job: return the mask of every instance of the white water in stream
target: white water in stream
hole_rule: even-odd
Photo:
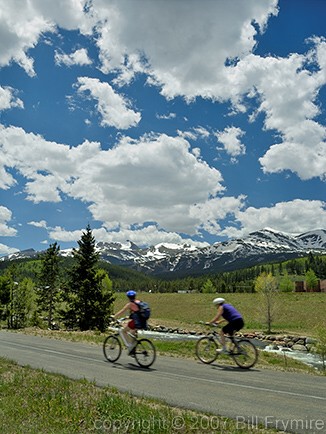
[[[287,357],[292,358],[313,367],[317,369],[323,369],[323,364],[321,359],[318,355],[305,351],[298,351],[292,350],[288,348],[282,347],[278,347],[276,350],[273,345],[269,345],[264,348],[264,351],[270,352],[281,355],[286,359]]]

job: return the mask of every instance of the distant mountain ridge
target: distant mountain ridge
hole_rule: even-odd
[[[146,248],[142,248],[129,241],[127,244],[100,242],[96,244],[101,259],[112,264],[127,267],[147,274],[164,276],[172,275],[181,276],[228,271],[261,264],[271,261],[282,261],[307,255],[310,252],[321,254],[326,254],[326,230],[321,229],[294,236],[267,228],[251,233],[246,237],[218,243],[205,247],[196,247],[189,244],[180,244],[162,243]],[[29,249],[1,258],[1,260],[11,260],[35,257],[41,252]],[[73,249],[61,250],[61,256],[70,256]]]

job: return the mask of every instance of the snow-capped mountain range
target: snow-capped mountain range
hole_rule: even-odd
[[[117,265],[123,266],[152,275],[167,275],[172,273],[179,276],[229,271],[273,261],[282,261],[307,255],[310,252],[321,254],[326,254],[326,230],[321,229],[294,236],[267,228],[251,233],[246,237],[218,243],[205,247],[197,247],[187,244],[178,244],[162,243],[146,248],[139,247],[131,242],[126,244],[98,242],[96,246],[102,260]],[[30,249],[1,258],[1,260],[11,260],[23,258],[35,257],[40,252]],[[61,250],[61,256],[71,256],[71,250]]]

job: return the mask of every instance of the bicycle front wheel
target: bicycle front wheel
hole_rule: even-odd
[[[209,364],[215,361],[218,355],[217,348],[218,350],[218,345],[212,337],[211,337],[206,336],[199,339],[196,344],[196,355],[200,361],[206,364]]]
[[[137,343],[135,349],[135,358],[140,367],[148,368],[153,364],[156,358],[156,350],[153,344],[150,340],[146,339],[140,339]]]
[[[118,360],[121,354],[122,348],[121,342],[120,341],[118,337],[114,335],[110,335],[104,340],[103,345],[103,352],[106,359],[110,362],[114,362]]]
[[[239,367],[244,369],[248,369],[254,366],[258,359],[258,351],[253,343],[245,339],[240,339],[237,343],[232,356],[235,362]]]

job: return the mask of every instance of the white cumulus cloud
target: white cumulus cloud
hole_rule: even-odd
[[[12,217],[12,213],[7,207],[1,206],[0,207],[0,236],[14,236],[17,234],[17,230],[12,227],[9,226],[9,222],[11,221]]]
[[[232,127],[226,127],[223,131],[219,131],[215,133],[216,137],[220,143],[222,143],[224,148],[227,153],[233,157],[237,157],[240,155],[245,154],[246,149],[244,144],[242,144],[240,138],[246,133],[240,129],[242,128]]]
[[[14,89],[13,89],[9,87],[4,87],[0,86],[0,111],[5,110],[16,107],[21,108],[25,107],[22,101],[22,100],[17,97],[16,97]]]
[[[77,50],[70,54],[61,53],[56,51],[55,54],[55,61],[57,65],[64,65],[68,66],[79,65],[88,65],[92,64],[92,62],[88,55],[86,48],[82,48]]]
[[[138,124],[141,118],[141,115],[130,108],[130,102],[122,96],[115,92],[113,88],[107,83],[101,82],[97,79],[85,77],[79,77],[78,80],[77,89],[80,94],[85,93],[97,101],[96,107],[101,116],[101,126],[113,126],[119,129],[127,129]]]
[[[266,207],[256,208],[251,206],[236,212],[236,220],[240,227],[229,227],[222,231],[225,235],[232,237],[240,237],[249,233],[266,227],[275,228],[280,231],[291,233],[295,232],[299,233],[303,233],[313,229],[322,229],[326,227],[326,202],[318,200],[308,200],[297,199],[287,202],[280,202],[270,207]]]

